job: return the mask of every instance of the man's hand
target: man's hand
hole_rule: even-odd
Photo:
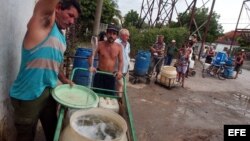
[[[93,73],[97,72],[96,71],[96,68],[94,67],[89,67],[89,71]]]
[[[74,87],[73,86],[75,83],[72,81],[68,79],[66,82],[68,82],[66,83],[70,85],[70,87]]]
[[[123,75],[122,74],[119,70],[116,74],[116,79],[119,80],[121,79]]]

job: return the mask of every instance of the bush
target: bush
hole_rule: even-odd
[[[156,39],[157,35],[164,35],[164,40],[166,44],[166,47],[170,42],[171,44],[171,40],[175,39],[176,40],[176,44],[178,48],[188,39],[189,35],[189,33],[187,29],[182,27],[180,28],[158,28],[142,29],[140,30],[134,27],[129,27],[130,35],[130,39],[129,41],[131,45],[131,57],[134,57],[138,51],[139,50],[149,50],[152,45],[156,42]]]

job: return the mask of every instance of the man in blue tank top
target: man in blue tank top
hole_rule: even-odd
[[[66,28],[75,23],[75,21],[81,12],[79,3],[75,0],[39,0],[36,4],[33,13],[33,15],[27,25],[27,31],[23,41],[22,50],[21,66],[18,75],[11,88],[10,95],[14,109],[14,119],[17,132],[17,141],[33,141],[35,136],[37,122],[40,119],[45,135],[47,141],[52,141],[53,139],[57,121],[56,110],[56,104],[51,95],[51,90],[57,86],[58,78],[62,83],[71,85],[74,83],[66,78],[62,69],[64,56],[64,52],[66,48],[66,40],[61,30]]]

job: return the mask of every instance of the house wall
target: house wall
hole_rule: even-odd
[[[216,46],[216,50],[214,51],[219,52],[223,51],[223,50],[226,46],[229,50],[230,49],[230,45],[226,44],[222,44],[218,43]],[[240,46],[232,46],[232,49],[239,47]]]
[[[14,134],[15,134],[13,126],[13,118],[12,114],[13,112],[9,97],[9,92],[11,85],[16,77],[19,69],[20,61],[21,48],[22,40],[24,36],[26,30],[26,26],[29,18],[31,17],[33,9],[35,4],[35,0],[0,0],[0,19],[1,17],[0,24],[0,74],[1,72],[0,79],[0,141],[11,141],[15,138]]]

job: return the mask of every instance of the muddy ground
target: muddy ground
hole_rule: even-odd
[[[138,141],[223,141],[223,126],[226,124],[250,124],[250,78],[249,80],[250,72],[244,68],[243,72],[238,79],[232,79],[220,80],[216,78],[209,77],[205,78],[201,78],[201,65],[198,61],[195,66],[196,72],[196,76],[187,78],[186,80],[184,88],[177,86],[169,90],[154,83],[154,78],[149,85],[143,83],[135,84],[128,83],[128,94],[133,114],[135,125]],[[41,127],[38,127],[39,131],[36,138],[37,141],[45,141],[41,131]]]
[[[202,78],[201,73],[201,64],[198,62],[195,67],[196,71],[196,76],[187,78],[186,80],[184,88],[177,86],[170,90],[155,84],[152,81],[150,85],[146,85],[142,83],[134,85],[130,83],[128,85],[128,93],[134,118],[138,141],[223,141],[223,126],[226,124],[250,124],[250,78],[249,80],[250,71],[246,70],[236,79],[231,79],[221,80],[212,77]]]

